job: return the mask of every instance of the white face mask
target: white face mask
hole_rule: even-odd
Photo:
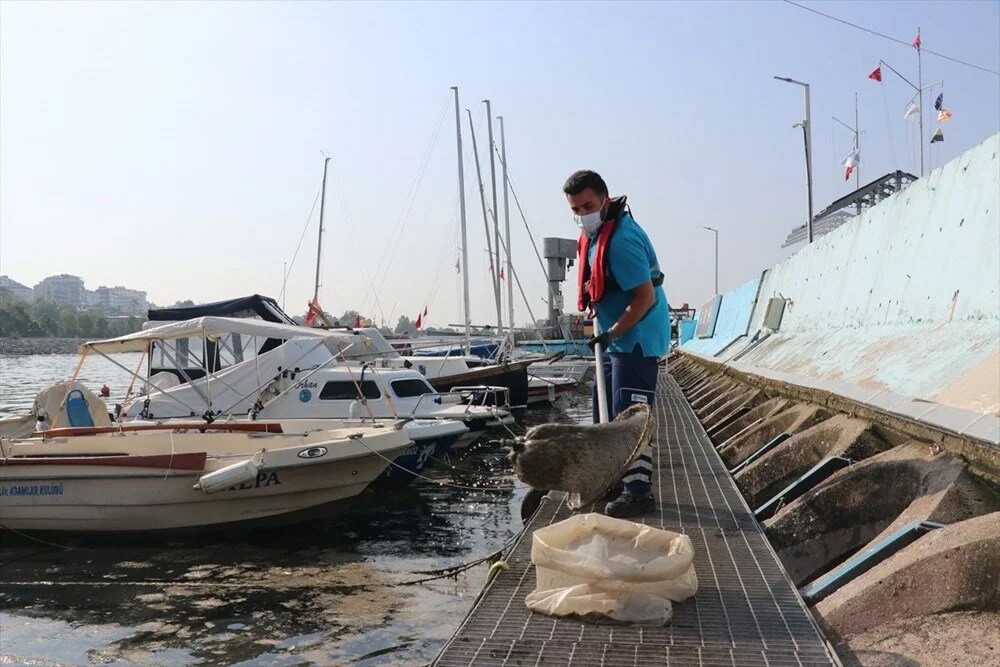
[[[605,200],[601,202],[601,206],[598,211],[581,216],[579,215],[574,215],[574,220],[579,228],[584,232],[588,234],[592,234],[599,229],[603,221],[602,216]]]

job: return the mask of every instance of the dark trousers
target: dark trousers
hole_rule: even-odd
[[[630,405],[641,402],[653,406],[659,369],[657,358],[643,356],[641,346],[637,345],[630,353],[604,353],[604,379],[608,401],[609,419],[613,420],[615,416]],[[652,458],[651,447],[647,447],[636,460],[622,479],[626,489],[635,494],[647,493],[651,488]],[[599,411],[597,397],[597,387],[596,382],[592,391],[594,424],[599,422]]]

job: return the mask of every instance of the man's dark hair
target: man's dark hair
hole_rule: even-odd
[[[591,170],[579,170],[570,175],[563,187],[563,192],[567,195],[578,195],[586,189],[591,189],[598,195],[608,196],[609,192],[606,184],[602,177],[596,172]]]

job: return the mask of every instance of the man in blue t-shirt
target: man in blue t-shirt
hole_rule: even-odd
[[[606,352],[603,377],[609,401],[609,419],[633,403],[642,402],[652,405],[655,395],[658,372],[658,359],[668,352],[670,325],[667,299],[662,287],[663,279],[655,252],[647,235],[632,217],[624,196],[611,198],[604,180],[595,172],[581,169],[570,176],[563,189],[581,232],[578,244],[578,308],[593,311],[600,333],[588,342],[592,350],[598,342]],[[646,448],[622,478],[622,486],[611,489],[605,511],[609,516],[630,517],[648,513],[656,507],[651,491],[652,449]],[[593,395],[595,423],[599,422],[595,383]]]

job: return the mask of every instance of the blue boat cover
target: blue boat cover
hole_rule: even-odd
[[[182,321],[207,316],[238,317],[250,317],[257,316],[266,321],[288,324],[297,324],[287,313],[285,313],[273,298],[255,294],[250,296],[185,307],[148,309],[148,319],[154,321]]]

